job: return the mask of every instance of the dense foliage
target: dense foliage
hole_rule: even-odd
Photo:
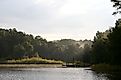
[[[108,30],[104,32],[97,32],[95,37],[94,40],[92,50],[92,63],[95,64],[104,63],[116,65],[121,65],[121,19],[120,19],[116,21],[116,23],[115,27]]]
[[[17,59],[25,58],[38,57],[38,56],[44,58],[49,59],[60,60],[68,62],[72,62],[74,60],[78,61],[82,60],[87,62],[91,60],[87,59],[85,61],[84,57],[89,54],[92,43],[92,41],[85,40],[83,41],[77,41],[70,39],[65,39],[54,41],[49,41],[49,42],[45,39],[44,39],[40,36],[33,37],[33,35],[24,33],[20,31],[18,31],[14,28],[15,29],[0,29],[0,60]]]
[[[70,39],[65,39],[53,41],[48,41],[40,36],[32,37],[34,36],[30,34],[26,34],[22,32],[18,31],[14,28],[15,29],[0,29],[0,60],[6,60],[13,59],[20,60],[24,58],[39,57],[45,58],[46,59],[57,60],[61,60],[66,62],[70,62],[79,61],[86,63],[98,64],[103,63],[117,65],[121,65],[121,57],[120,59],[121,53],[121,19],[120,19],[116,21],[115,27],[109,29],[104,32],[97,32],[93,42],[89,40],[83,40],[85,41],[79,40],[81,41],[77,41]]]

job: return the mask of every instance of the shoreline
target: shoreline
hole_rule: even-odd
[[[62,68],[63,67],[62,64],[0,64],[0,68]]]
[[[120,72],[121,70],[121,66],[117,65],[113,65],[105,64],[96,64],[91,66],[91,70],[98,72]]]

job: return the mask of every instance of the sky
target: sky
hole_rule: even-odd
[[[85,40],[83,39],[93,40],[93,38],[95,35],[97,31],[104,31],[115,25],[115,21],[119,18],[119,15],[113,16],[112,14],[115,10],[116,9],[112,7],[112,2],[111,4],[110,0],[0,0],[0,28],[10,29],[11,28],[15,28],[19,31],[22,31],[29,34],[33,34],[35,36],[39,35],[49,41],[55,40],[66,39]]]

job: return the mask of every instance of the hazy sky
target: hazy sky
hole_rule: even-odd
[[[112,6],[112,2],[111,4],[110,0],[0,0],[0,27],[9,29],[10,28],[15,28],[20,31],[23,31],[27,33],[30,33],[36,36],[37,35],[39,35],[48,40],[54,40],[66,38],[67,39],[69,38],[78,40],[83,39],[93,39],[94,36],[97,31],[104,31],[110,27],[110,26],[114,26],[115,20],[119,19],[117,17],[119,16],[113,16],[112,14],[115,9]]]

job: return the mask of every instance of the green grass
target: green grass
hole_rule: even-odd
[[[99,72],[115,72],[113,71],[120,72],[121,70],[121,66],[115,65],[103,64],[95,64],[97,65],[93,65],[91,66],[92,70]]]
[[[11,60],[7,60],[6,63],[11,64],[62,64],[64,62],[60,61],[50,60],[39,58],[41,57],[33,57],[31,58],[26,58],[20,59],[14,60],[16,59]]]

